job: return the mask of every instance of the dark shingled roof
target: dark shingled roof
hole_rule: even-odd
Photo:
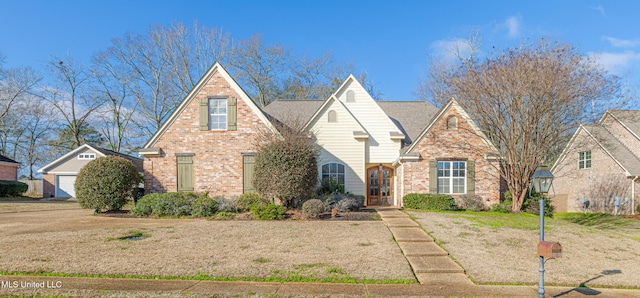
[[[14,160],[9,158],[5,156],[0,154],[0,162],[11,163],[20,164]]]
[[[102,154],[122,157],[129,160],[133,162],[133,163],[137,168],[139,172],[143,172],[143,159],[142,159],[128,155],[110,150],[98,147],[92,146],[94,148],[102,153]]]
[[[636,136],[640,136],[640,110],[612,110],[608,112],[610,113],[621,122],[631,130]]]
[[[631,152],[614,136],[605,128],[599,125],[584,125],[583,127],[614,157],[631,176],[640,176],[640,160]]]
[[[410,144],[418,138],[421,132],[426,128],[438,111],[438,109],[426,101],[377,101],[378,104],[382,109],[406,136],[405,143]]]
[[[379,106],[383,110],[406,137],[405,144],[411,144],[427,126],[439,110],[426,101],[375,101]],[[263,110],[266,114],[287,125],[298,124],[303,124],[307,122],[323,104],[325,100],[277,100],[266,106]]]

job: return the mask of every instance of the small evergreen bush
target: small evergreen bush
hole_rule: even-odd
[[[136,166],[130,160],[117,156],[104,156],[91,161],[82,168],[77,176],[74,187],[77,200],[81,207],[89,209],[94,209],[96,213],[103,211],[120,210],[135,194],[136,185],[141,181],[141,177],[138,173]]]
[[[529,197],[528,194],[524,201],[522,206],[522,210],[527,213],[538,215],[540,214],[540,197],[535,196]],[[546,199],[544,203],[544,208],[545,216],[552,218],[555,211],[555,207],[551,203],[551,199]]]
[[[20,196],[20,195],[28,190],[28,185],[22,182],[16,181],[14,181],[0,180],[0,197],[13,196]]]
[[[217,198],[211,198],[205,194],[199,197],[193,201],[191,208],[191,215],[195,217],[207,217],[211,216],[216,213],[218,209],[217,204]]]
[[[311,219],[316,219],[320,217],[325,211],[325,204],[321,201],[317,199],[311,199],[307,201],[302,205],[302,212],[305,217]]]
[[[358,198],[354,198],[349,194],[333,193],[321,197],[320,199],[324,202],[327,210],[330,210],[335,207],[338,208],[338,212],[344,212],[355,211],[362,207],[362,201]]]
[[[144,216],[145,216],[149,215],[153,213],[153,202],[162,194],[153,193],[155,194],[149,194],[144,196],[138,200],[131,212],[137,215]]]
[[[158,217],[167,216],[182,216],[191,215],[191,206],[193,202],[198,198],[197,194],[190,192],[172,192],[170,193],[166,193],[159,196],[154,200],[152,204],[153,214]]]
[[[337,208],[339,212],[347,212],[356,211],[360,209],[359,203],[356,199],[349,197],[340,200],[335,206]]]
[[[266,204],[264,205],[259,203],[251,205],[250,211],[253,216],[257,219],[264,220],[272,220],[283,219],[285,214],[285,208],[282,206],[278,206],[274,204]]]
[[[483,202],[482,198],[477,195],[473,195],[465,194],[455,197],[454,199],[456,203],[457,209],[462,210],[467,210],[476,212],[481,211],[486,211],[487,209],[486,205]]]
[[[218,212],[237,213],[238,209],[237,204],[238,200],[234,199],[228,199],[220,196],[215,198],[218,211]]]
[[[456,210],[456,204],[454,199],[452,196],[441,194],[423,194],[411,193],[413,194],[408,194],[403,197],[403,204],[405,208],[415,209],[422,210]]]
[[[491,210],[492,212],[505,213],[510,213],[512,209],[512,201],[510,200],[504,200],[499,203],[491,205]]]
[[[243,212],[250,211],[251,206],[255,204],[265,205],[269,203],[270,202],[261,195],[257,193],[245,193],[241,195],[240,196],[237,201],[237,209],[239,212]]]

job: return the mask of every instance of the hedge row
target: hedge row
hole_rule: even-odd
[[[22,182],[16,181],[12,181],[0,180],[0,197],[13,196],[20,196],[20,195],[28,190],[28,185]]]
[[[453,197],[448,195],[440,194],[423,194],[411,193],[413,194],[408,194],[403,197],[403,203],[405,208],[424,210],[455,210],[457,209],[455,201]]]

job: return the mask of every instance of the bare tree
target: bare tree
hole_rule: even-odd
[[[438,104],[455,97],[470,114],[500,153],[500,172],[513,196],[512,211],[519,212],[530,184],[530,177],[540,163],[547,161],[558,153],[557,143],[563,143],[570,137],[571,133],[590,113],[592,101],[598,103],[593,108],[600,108],[600,103],[618,99],[624,96],[619,78],[609,74],[594,61],[582,55],[570,44],[541,40],[534,44],[527,44],[497,52],[496,55],[481,62],[475,59],[458,61],[453,64],[433,63],[428,78],[421,84],[428,87],[430,100]]]
[[[247,87],[248,93],[259,106],[263,107],[275,100],[278,88],[279,80],[282,74],[287,73],[290,66],[291,56],[289,50],[280,45],[266,46],[260,34],[252,36],[249,40],[241,40],[235,48],[233,59],[229,62],[236,72],[236,78]]]
[[[95,110],[99,108],[103,102],[98,98],[88,92],[91,82],[91,75],[81,66],[76,63],[69,54],[64,60],[53,57],[49,63],[50,69],[58,84],[54,88],[50,87],[45,88],[42,96],[48,99],[49,102],[64,120],[63,128],[61,131],[69,135],[67,140],[60,139],[58,143],[52,144],[65,150],[72,149],[84,144],[87,138],[91,133],[89,118]]]
[[[20,120],[20,126],[22,129],[20,139],[16,140],[18,145],[18,157],[25,167],[28,174],[28,179],[34,179],[34,171],[38,166],[42,166],[44,162],[53,158],[50,153],[49,147],[45,145],[54,137],[52,131],[56,126],[57,120],[45,103],[39,97],[33,96],[20,102],[19,107],[22,112]]]

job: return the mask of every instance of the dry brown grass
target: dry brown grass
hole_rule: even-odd
[[[463,267],[476,282],[484,284],[536,284],[538,280],[538,258],[536,254],[536,245],[539,239],[538,217],[521,218],[513,217],[504,219],[459,213],[409,212]],[[584,226],[560,219],[546,219],[545,240],[561,242],[564,254],[562,258],[548,261],[545,265],[545,283],[550,284],[576,286],[584,283],[588,286],[633,287],[640,287],[640,222],[633,222],[624,226]],[[500,220],[511,220],[505,226],[501,226]],[[506,227],[518,224],[518,228]]]
[[[76,208],[72,210],[58,210],[2,213],[0,222],[0,271],[19,272],[51,272],[75,274],[97,274],[187,277],[196,276],[239,278],[260,278],[273,277],[285,279],[292,276],[310,277],[320,279],[335,276],[347,278],[384,280],[391,279],[414,280],[413,273],[385,224],[380,221],[213,221],[194,219],[119,218],[92,215],[92,211]],[[137,241],[122,241],[116,239],[135,232],[149,235],[146,239]],[[24,210],[25,206],[18,206],[13,210]]]

